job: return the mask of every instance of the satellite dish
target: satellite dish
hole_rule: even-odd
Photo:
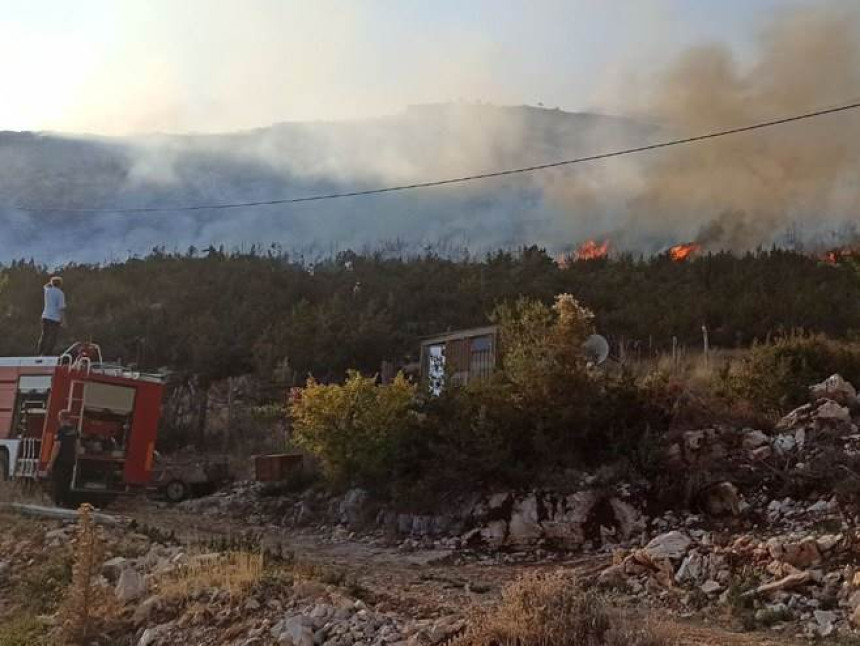
[[[582,347],[588,362],[594,365],[599,365],[606,361],[610,353],[610,348],[609,344],[605,338],[598,334],[592,334],[587,338]]]

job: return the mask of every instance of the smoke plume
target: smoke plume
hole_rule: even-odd
[[[809,244],[829,234],[850,231],[860,212],[860,187],[856,171],[860,168],[860,110],[673,148],[605,165],[594,178],[570,176],[571,184],[556,196],[575,216],[580,208],[611,201],[624,215],[614,215],[625,243],[633,249],[645,242],[696,240],[710,248],[740,251],[780,242],[789,229],[799,234]],[[681,137],[765,121],[860,100],[860,22],[858,12],[844,5],[835,7],[781,11],[764,30],[751,57],[740,57],[721,44],[700,44],[688,51],[656,80],[646,113],[665,126],[665,133]]]
[[[860,99],[860,18],[851,6],[830,4],[826,8],[783,10],[774,16],[751,50],[740,54],[719,43],[699,43],[667,68],[656,72],[648,96],[620,96],[615,103],[626,105],[627,118],[535,108],[460,104],[419,105],[392,116],[346,122],[287,123],[233,134],[107,138],[0,133],[0,259],[32,257],[48,262],[117,260],[161,246],[177,251],[214,245],[300,249],[310,256],[395,242],[395,248],[418,250],[428,245],[477,250],[541,243],[554,251],[569,250],[587,238],[612,239],[612,249],[650,253],[679,242],[696,241],[711,249],[745,250],[774,243],[813,244],[833,235],[850,238],[860,209],[857,171],[860,166],[860,113],[845,113],[699,143],[594,163],[461,185],[346,200],[228,211],[179,211],[162,214],[113,213],[74,215],[38,211],[47,207],[98,208],[242,202],[355,190],[484,172],[575,157],[768,120]]]

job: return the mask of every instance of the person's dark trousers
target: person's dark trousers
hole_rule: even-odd
[[[43,318],[41,334],[38,345],[37,355],[42,356],[48,356],[52,354],[57,341],[60,327],[60,323],[52,320]]]
[[[71,491],[71,487],[74,470],[74,465],[61,464],[57,463],[54,467],[51,474],[52,493],[52,497],[56,505],[62,507],[70,507],[72,503]]]

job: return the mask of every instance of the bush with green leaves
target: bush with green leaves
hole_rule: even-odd
[[[798,332],[778,338],[772,342],[754,346],[737,370],[727,376],[727,391],[730,395],[746,401],[762,411],[776,416],[807,401],[809,396],[809,386],[837,373],[860,387],[860,344],[843,341],[836,341],[820,335],[806,335]]]
[[[310,378],[300,397],[291,402],[290,410],[294,442],[320,459],[324,473],[332,485],[340,487],[355,484],[376,488],[389,477],[398,436],[403,433],[410,420],[410,412],[416,388],[399,374],[390,385],[377,385],[375,378],[365,376],[350,370],[345,384],[321,384]]]
[[[493,317],[501,329],[502,365],[492,378],[460,386],[449,385],[440,396],[421,395],[400,375],[391,385],[378,385],[375,380],[352,371],[343,385],[322,385],[313,380],[290,405],[294,442],[320,459],[329,484],[338,487],[360,484],[392,496],[402,505],[425,507],[439,501],[442,493],[506,487],[563,485],[564,472],[571,468],[589,468],[608,463],[625,463],[638,474],[654,467],[654,455],[660,451],[659,431],[667,426],[666,410],[652,385],[644,388],[628,375],[612,376],[588,367],[581,346],[592,330],[592,314],[568,294],[561,294],[551,307],[535,300],[523,299],[499,306]]]
[[[611,376],[588,368],[581,347],[591,330],[591,313],[566,294],[557,297],[554,308],[526,298],[499,307],[493,317],[499,326],[503,357],[501,368],[491,380],[446,389],[441,396],[428,398],[420,407],[422,415],[409,425],[399,444],[395,468],[397,496],[419,506],[438,498],[439,491],[561,485],[566,469],[580,467],[589,468],[609,462],[626,462],[637,473],[653,467],[655,452],[659,451],[658,430],[667,427],[666,410],[650,390],[641,388],[629,375]]]

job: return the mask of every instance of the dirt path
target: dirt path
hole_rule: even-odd
[[[741,633],[728,631],[723,628],[716,626],[697,625],[693,623],[669,619],[668,622],[676,632],[683,646],[790,646],[810,643],[799,641],[791,637],[776,633],[772,635],[745,632]]]

